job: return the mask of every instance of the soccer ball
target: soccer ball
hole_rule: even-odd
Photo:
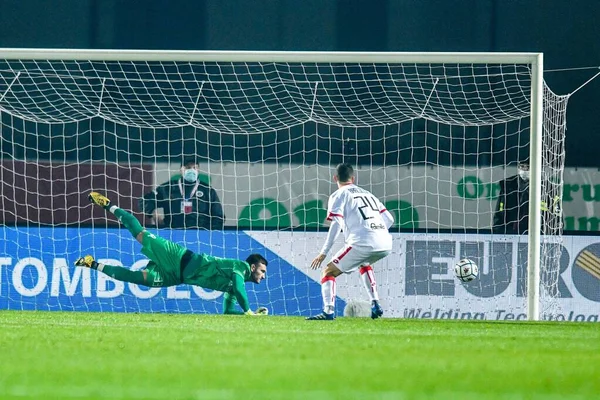
[[[352,300],[347,301],[346,306],[343,313],[344,317],[371,317],[371,303],[366,301]]]
[[[458,279],[463,282],[468,282],[472,281],[477,278],[479,272],[478,267],[472,260],[466,258],[459,261],[455,266],[455,274]]]

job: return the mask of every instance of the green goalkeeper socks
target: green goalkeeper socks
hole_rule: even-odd
[[[133,271],[129,269],[123,267],[106,265],[102,264],[98,264],[98,270],[104,273],[117,280],[147,286],[142,271]]]
[[[144,229],[139,222],[135,216],[128,212],[116,206],[111,206],[109,209],[129,231],[136,238],[138,234],[144,230]]]
[[[96,264],[97,270],[102,272],[117,280],[142,285],[146,285],[142,271],[133,271],[129,269],[118,266],[113,266],[100,264]],[[116,216],[119,220],[129,231],[135,238],[144,229],[135,216],[128,212],[116,206],[111,206],[107,209]]]

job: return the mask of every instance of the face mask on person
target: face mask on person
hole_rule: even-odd
[[[188,182],[196,182],[198,178],[198,171],[194,169],[186,169],[183,173],[183,179]]]
[[[528,170],[518,169],[518,173],[519,177],[525,181],[529,181],[530,177],[530,171]]]

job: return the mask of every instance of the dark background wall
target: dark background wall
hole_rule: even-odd
[[[347,1],[299,0],[262,1],[258,0],[154,0],[136,1],[114,0],[0,0],[0,47],[93,48],[126,49],[329,50],[393,51],[541,51],[545,53],[546,80],[559,95],[571,92],[600,70],[600,1],[594,0],[396,0]],[[571,97],[568,110],[567,164],[573,166],[600,166],[596,145],[600,131],[600,77]]]

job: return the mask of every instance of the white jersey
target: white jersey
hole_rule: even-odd
[[[383,204],[371,193],[353,184],[348,184],[335,191],[330,197],[328,203],[328,215],[327,219],[331,220],[336,217],[340,224],[344,234],[346,244],[360,246],[370,248],[374,250],[392,250],[392,238],[382,214],[388,212]]]

